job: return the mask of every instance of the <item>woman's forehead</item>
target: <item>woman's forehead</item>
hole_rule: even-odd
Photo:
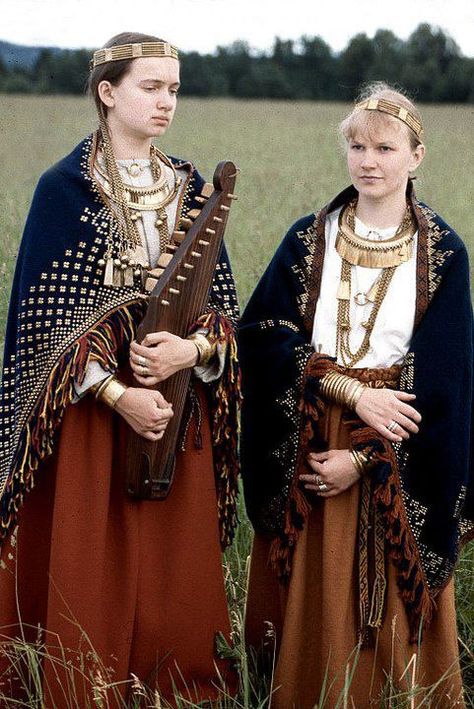
[[[395,142],[408,141],[407,129],[398,119],[386,114],[366,111],[360,111],[359,115],[354,116],[350,131],[349,138],[356,141],[366,141],[372,143]]]
[[[133,60],[128,74],[133,80],[140,81],[149,80],[170,83],[179,83],[179,61],[171,57],[143,57]]]

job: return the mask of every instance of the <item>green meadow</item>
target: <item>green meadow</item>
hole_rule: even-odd
[[[192,160],[207,179],[211,180],[216,163],[224,159],[232,159],[241,170],[235,190],[239,198],[232,208],[227,231],[227,241],[242,306],[246,302],[275,249],[289,226],[299,217],[318,209],[348,184],[343,145],[336,128],[350,106],[330,103],[181,99],[174,123],[158,147],[169,154]],[[9,294],[18,244],[35,185],[41,173],[68,152],[96,126],[94,110],[86,98],[9,96],[1,97],[0,122],[0,342],[3,338]],[[474,192],[473,146],[474,142],[474,106],[424,106],[422,110],[425,126],[426,157],[417,175],[416,187],[419,197],[443,216],[464,239],[474,264],[474,224],[472,203]],[[252,533],[241,508],[242,523],[233,546],[226,556],[224,566],[235,633],[235,651],[241,662],[241,687],[238,699],[224,698],[219,706],[251,709],[268,706],[270,687],[264,686],[243,650],[242,622],[247,564]],[[459,641],[462,654],[468,706],[474,707],[474,547],[473,543],[462,557],[457,573]],[[414,696],[401,696],[389,687],[387,697],[380,707],[414,707]],[[40,683],[31,689],[31,704],[21,706],[41,706]],[[18,649],[34,665],[40,657],[22,647]],[[92,706],[124,706],[106,699]],[[159,706],[159,699],[150,695],[148,706]],[[347,706],[347,697],[341,696],[340,707]],[[429,699],[416,706],[430,707]],[[193,707],[188,701],[179,706]],[[141,700],[137,689],[137,708]],[[323,698],[318,709],[325,707]]]

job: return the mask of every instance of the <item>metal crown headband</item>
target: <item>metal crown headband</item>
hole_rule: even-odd
[[[155,42],[130,43],[101,49],[94,52],[91,62],[91,69],[107,62],[138,58],[143,57],[170,57],[178,59],[178,52],[177,48],[166,42],[159,41]]]
[[[404,122],[416,135],[420,140],[424,131],[421,123],[411,112],[395,103],[385,99],[369,99],[357,104],[355,108],[366,110],[375,110],[386,113],[395,117]]]

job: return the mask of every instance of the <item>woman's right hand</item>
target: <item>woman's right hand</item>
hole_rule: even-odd
[[[402,391],[387,389],[374,389],[367,386],[363,392],[356,406],[355,411],[360,418],[390,442],[399,442],[403,439],[408,439],[412,433],[417,433],[419,429],[417,424],[421,422],[421,414],[407,402],[412,402],[417,396]]]
[[[133,429],[138,434],[151,441],[162,439],[166,428],[173,415],[172,404],[168,403],[159,391],[141,388],[129,387],[120,397],[116,404],[115,409]]]

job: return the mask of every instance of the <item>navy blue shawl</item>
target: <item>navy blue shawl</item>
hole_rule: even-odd
[[[417,284],[415,328],[401,374],[400,389],[417,394],[416,405],[423,418],[419,433],[406,443],[391,445],[357,418],[350,437],[353,446],[370,453],[377,462],[371,472],[372,499],[384,516],[387,543],[398,572],[398,582],[415,634],[422,616],[428,623],[435,607],[434,598],[451,578],[461,544],[474,536],[474,484],[472,464],[473,346],[473,325],[467,252],[461,240],[439,216],[415,198],[410,184],[409,191],[418,225]],[[298,485],[298,469],[303,464],[308,450],[324,450],[325,443],[319,437],[317,423],[325,404],[319,392],[319,381],[335,361],[314,352],[311,341],[315,308],[320,286],[325,246],[325,219],[328,212],[348,202],[356,193],[351,187],[318,213],[302,218],[291,227],[259,283],[243,315],[239,334],[243,379],[242,441],[241,454],[245,496],[249,516],[257,531],[272,538],[271,565],[283,580],[290,574],[293,550],[310,505]]]
[[[3,380],[0,395],[0,539],[9,534],[25,494],[34,484],[35,475],[43,459],[52,453],[65,409],[72,399],[74,381],[82,382],[90,360],[97,360],[107,371],[114,371],[128,360],[129,345],[146,308],[146,296],[137,278],[134,286],[117,288],[103,285],[103,269],[98,263],[105,251],[105,241],[110,229],[115,245],[118,241],[118,226],[109,204],[90,172],[97,141],[96,136],[89,136],[66,157],[42,175],[35,192],[18,255],[9,310],[5,346]],[[221,379],[210,387],[216,466],[216,479],[223,545],[229,543],[236,523],[237,464],[234,440],[228,434],[229,428],[236,429],[239,394],[239,382],[234,335],[234,328],[238,310],[231,270],[224,246],[217,268],[207,310],[200,322],[209,327],[209,337],[228,341],[226,366]],[[204,181],[192,164],[171,158],[177,168],[185,169],[187,174],[178,205],[177,220],[201,205],[195,198],[200,195]]]

